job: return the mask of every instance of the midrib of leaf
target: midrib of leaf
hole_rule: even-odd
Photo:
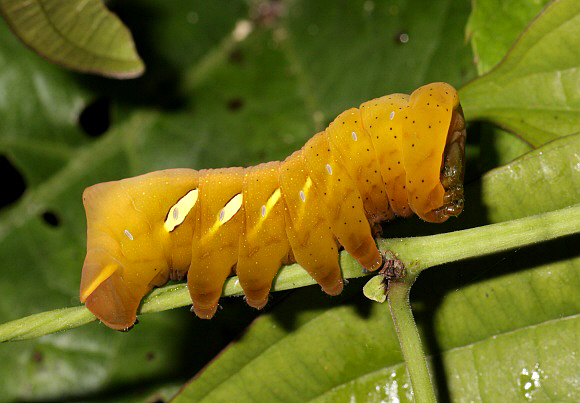
[[[48,24],[59,37],[65,42],[71,45],[71,47],[77,48],[79,51],[88,53],[88,54],[112,60],[124,62],[132,60],[129,58],[113,57],[109,54],[102,52],[97,52],[92,48],[86,46],[86,43],[72,41],[70,36],[68,36],[54,23],[50,13],[48,11],[45,6],[44,1],[40,0],[36,1],[44,16]],[[87,2],[85,1],[82,7],[76,9],[81,13],[81,10],[86,8]],[[93,25],[92,33],[87,33],[87,36],[91,36],[96,30]],[[118,30],[110,36],[116,38]],[[97,15],[100,19],[99,24],[103,19],[103,15]],[[24,1],[22,4],[24,9]],[[96,24],[94,20],[92,24]],[[110,13],[107,9],[105,11]]]
[[[500,63],[486,74],[469,83],[460,90],[465,113],[468,119],[488,119],[514,132],[536,147],[554,138],[576,132],[580,126],[580,119],[571,119],[567,122],[555,124],[554,113],[558,115],[572,113],[576,117],[580,112],[577,103],[566,103],[554,98],[553,92],[565,87],[561,83],[563,73],[568,72],[574,73],[565,78],[570,85],[576,80],[580,67],[574,49],[578,42],[576,20],[580,19],[579,3],[574,0],[559,0],[552,3],[529,25]],[[511,119],[505,119],[506,109],[515,112]],[[568,48],[556,52],[555,48],[569,44]],[[539,105],[530,107],[530,96]],[[551,101],[558,106],[545,106],[541,105]],[[548,56],[542,56],[546,50],[552,51]],[[534,99],[545,98],[541,104]]]
[[[60,171],[37,187],[27,191],[21,199],[0,218],[0,242],[8,236],[11,232],[25,224],[44,210],[56,198],[72,184],[78,181],[85,175],[91,172],[93,168],[122,149],[125,137],[129,134],[142,131],[154,121],[155,114],[150,112],[141,112],[133,115],[129,121],[116,127],[100,139],[78,151],[75,155]]]
[[[35,152],[40,152],[47,156],[51,156],[69,160],[75,153],[75,149],[66,144],[57,142],[36,140],[32,140],[28,138],[14,137],[6,137],[4,138],[0,138],[0,150],[4,151],[17,149],[26,150],[31,150]]]
[[[58,0],[32,0],[19,2],[6,0],[0,0],[0,10],[13,31],[23,42],[37,53],[49,60],[80,71],[90,72],[118,78],[130,78],[142,75],[144,66],[136,51],[131,34],[118,17],[107,9],[101,0],[66,1]]]

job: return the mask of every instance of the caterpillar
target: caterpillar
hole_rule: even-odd
[[[162,170],[131,178],[94,185],[84,190],[83,199],[87,220],[87,252],[82,271],[80,299],[96,317],[112,329],[127,330],[134,325],[140,301],[153,288],[186,276],[195,314],[202,318],[210,318],[215,314],[226,277],[237,274],[248,305],[260,309],[266,304],[274,277],[282,265],[297,261],[329,295],[337,295],[344,289],[338,258],[341,246],[367,270],[373,271],[381,267],[382,259],[373,237],[383,222],[398,216],[407,217],[414,213],[425,221],[439,223],[459,214],[463,207],[463,180],[465,165],[465,123],[457,91],[447,83],[433,83],[416,89],[411,95],[394,94],[375,99],[341,113],[325,130],[312,137],[305,145],[282,162],[276,161],[245,168],[228,168],[208,170],[176,169]]]

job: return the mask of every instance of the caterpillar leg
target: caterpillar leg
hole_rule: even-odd
[[[188,274],[188,287],[193,303],[193,310],[198,317],[209,319],[215,314],[224,283],[238,259],[239,236],[244,222],[242,185],[243,186],[244,168],[228,168],[209,171],[200,171],[199,186],[200,198],[198,222],[193,236],[191,265]]]
[[[272,282],[276,274],[290,252],[290,245],[286,236],[284,211],[285,206],[279,182],[280,161],[277,161],[246,168],[243,186],[245,222],[240,237],[238,261],[236,271],[248,304],[261,310],[267,302]]]
[[[296,261],[307,270],[312,277],[319,283],[325,292],[331,295],[338,295],[343,290],[343,282],[338,259],[338,249],[326,215],[326,208],[320,201],[304,158],[300,152],[296,152],[283,162],[280,172],[280,184],[285,203],[286,231]]]
[[[363,201],[360,193],[340,159],[332,150],[327,136],[323,133],[319,133],[309,140],[303,149],[303,155],[307,162],[310,175],[324,204],[324,213],[328,221],[330,229],[339,242],[362,266],[371,271],[379,268],[381,264],[381,257],[371,232],[371,228],[365,213]],[[388,205],[385,197],[385,205]]]

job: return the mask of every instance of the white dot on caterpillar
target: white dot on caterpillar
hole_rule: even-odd
[[[262,207],[262,217],[264,217],[267,215],[268,211],[271,211],[279,200],[281,196],[281,192],[280,188],[277,188],[272,194],[267,201],[265,206]]]
[[[134,240],[134,238],[132,234],[129,230],[125,229],[124,232],[125,236],[130,240]]]
[[[304,203],[306,200],[306,195],[309,191],[312,185],[312,180],[310,176],[307,177],[302,189],[299,193],[300,198]]]
[[[395,116],[395,111],[391,111],[390,116],[390,120],[393,120]]]
[[[354,141],[357,141],[358,140],[356,132],[353,131],[352,133],[352,137]]]
[[[332,168],[330,164],[326,164],[326,169],[328,173],[328,174],[332,175],[333,171],[332,172]]]

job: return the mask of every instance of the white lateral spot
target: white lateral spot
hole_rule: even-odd
[[[330,164],[326,164],[326,169],[328,173],[328,174],[332,175],[333,171],[332,168]]]
[[[395,111],[392,111],[390,114],[390,120],[393,120],[395,117]]]
[[[267,213],[267,209],[265,205],[262,205],[261,210],[261,214],[262,218],[265,218]]]
[[[129,230],[125,229],[124,232],[125,236],[130,240],[134,240],[134,238],[132,234]]]
[[[354,141],[357,141],[358,139],[356,132],[353,131],[352,133],[352,137]]]
[[[168,232],[172,231],[183,222],[189,213],[196,203],[198,198],[199,191],[197,188],[188,192],[187,194],[177,201],[177,203],[171,207],[169,211],[166,219],[164,223],[164,229]]]
[[[232,219],[237,212],[238,212],[242,205],[243,197],[242,193],[238,193],[228,201],[224,207],[220,210],[219,217],[219,221],[222,225]]]
[[[238,193],[228,201],[224,207],[219,212],[216,220],[212,226],[204,236],[205,237],[210,237],[214,235],[221,226],[231,220],[240,209],[242,205],[243,201],[243,197],[242,193]]]
[[[305,193],[303,190],[300,190],[299,194],[300,198],[303,201],[301,202],[305,202],[306,198]]]

